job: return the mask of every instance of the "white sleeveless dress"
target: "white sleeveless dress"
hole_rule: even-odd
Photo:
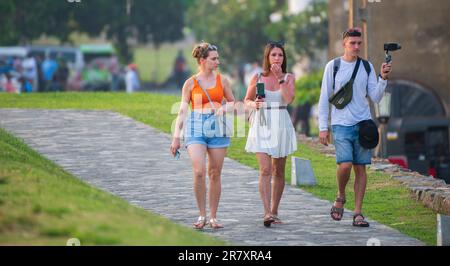
[[[274,158],[280,158],[288,156],[297,150],[297,143],[295,131],[290,117],[286,107],[287,105],[282,98],[281,92],[280,90],[272,91],[265,89],[265,101],[270,108],[261,108],[254,112],[253,121],[250,126],[245,151],[252,153],[265,153]],[[260,112],[264,112],[265,120],[260,117]],[[281,106],[285,108],[284,109],[277,108]]]

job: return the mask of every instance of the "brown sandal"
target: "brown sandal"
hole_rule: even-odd
[[[344,207],[340,208],[334,206],[334,202],[330,212],[331,218],[336,221],[338,221],[342,220],[344,211]],[[345,198],[337,197],[335,200],[335,202],[342,203],[343,206],[346,202]],[[338,217],[337,217],[333,214],[337,214],[340,216]]]
[[[360,213],[356,213],[358,214],[354,214],[353,219],[353,226],[360,227],[369,227],[369,224],[366,220],[365,222],[365,217]],[[359,220],[355,219],[358,217],[362,217],[362,219],[357,219]]]

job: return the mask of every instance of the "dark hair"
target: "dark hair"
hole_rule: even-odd
[[[217,46],[204,42],[201,43],[195,46],[192,52],[192,56],[197,59],[197,63],[200,64],[200,59],[202,58],[206,59],[208,56],[210,51],[216,51],[218,50]]]
[[[348,37],[361,37],[362,35],[362,30],[360,28],[356,27],[352,28],[350,28],[346,30],[342,33],[342,39],[344,39]]]
[[[274,42],[270,41],[265,47],[264,55],[263,68],[263,74],[264,76],[268,76],[270,72],[270,52],[275,48],[279,48],[282,50],[283,54],[283,62],[281,66],[282,70],[283,73],[287,73],[287,62],[286,53],[284,47],[284,43],[282,42]]]

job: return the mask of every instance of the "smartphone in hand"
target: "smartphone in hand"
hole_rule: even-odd
[[[259,98],[265,98],[265,84],[260,82],[258,83],[257,84],[257,90],[256,97]]]

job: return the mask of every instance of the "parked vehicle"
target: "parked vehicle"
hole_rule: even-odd
[[[19,46],[15,47],[0,47],[0,58],[15,57],[21,58],[25,58],[27,55],[29,51],[29,48],[22,46]]]
[[[85,45],[80,45],[80,52],[82,53],[83,61],[87,64],[98,58],[104,58],[109,59],[116,55],[116,53],[112,45],[110,44],[83,44]]]
[[[124,89],[124,78],[113,46],[109,44],[87,44],[79,46],[82,54],[85,65],[84,69],[81,71],[79,76],[80,84],[83,90],[97,91],[99,90],[104,91]]]
[[[387,90],[392,93],[391,102],[392,109],[391,116],[382,137],[385,139],[385,155],[391,162],[418,172],[425,175],[430,175],[444,180],[450,184],[450,141],[449,134],[450,118],[446,116],[446,113],[443,105],[433,91],[415,83],[400,80],[390,82]]]
[[[84,66],[84,59],[82,54],[79,48],[68,46],[41,45],[33,45],[28,47],[29,51],[32,56],[38,56],[42,59],[44,59],[48,56],[55,58],[63,58],[67,62],[68,66],[71,70],[75,70],[80,71]]]

